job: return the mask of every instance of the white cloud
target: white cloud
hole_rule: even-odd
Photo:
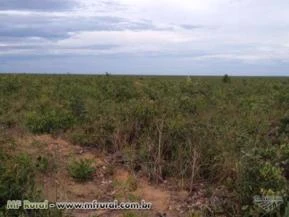
[[[185,58],[195,61],[207,61],[208,63],[212,60],[233,61],[235,60],[248,63],[259,63],[279,61],[287,61],[289,57],[289,28],[289,1],[285,0],[160,0],[77,0],[77,7],[72,10],[43,11],[10,9],[5,11],[0,11],[0,21],[9,30],[2,37],[0,29],[0,49],[5,47],[5,51],[0,52],[1,56],[10,55],[35,55],[39,54],[60,55],[105,55],[109,54],[150,55],[163,56],[170,55],[180,59]],[[19,35],[22,29],[27,31],[28,26],[33,26],[36,35],[26,33],[20,40],[10,40],[15,32]],[[35,25],[23,23],[16,25],[18,19],[23,20],[27,21],[45,18],[45,22]],[[9,26],[13,29],[8,28],[10,17],[14,20]],[[41,38],[45,33],[48,38]],[[51,36],[47,33],[54,33],[58,33]],[[36,31],[39,27],[43,31]],[[52,36],[57,39],[50,40]]]
[[[124,30],[126,31],[99,31],[81,32],[72,34],[71,38],[65,39],[58,42],[58,45],[63,46],[85,46],[103,44],[109,44],[122,45],[126,46],[131,45],[135,46],[142,45],[156,45],[154,46],[163,45],[169,45],[172,43],[180,43],[189,42],[193,40],[192,36],[181,32],[161,31],[154,31],[150,30],[140,31]]]

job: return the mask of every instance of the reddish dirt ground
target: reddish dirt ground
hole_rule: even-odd
[[[141,200],[152,203],[152,209],[144,211],[136,211],[139,217],[154,216],[179,217],[189,216],[184,213],[183,205],[187,202],[189,195],[186,191],[178,191],[170,188],[168,183],[164,184],[155,185],[151,183],[144,177],[134,173],[122,165],[114,165],[108,157],[94,149],[74,145],[64,140],[47,135],[23,137],[16,143],[22,144],[19,150],[27,152],[36,158],[39,156],[45,156],[49,159],[51,164],[55,165],[55,169],[38,175],[37,180],[39,186],[43,193],[44,197],[50,201],[64,201],[87,202],[95,200],[103,202],[106,201],[113,201],[117,199],[121,201],[126,201],[130,198],[140,201]],[[73,160],[79,159],[89,159],[96,170],[92,180],[80,183],[75,181],[69,174],[67,168],[68,164]],[[99,210],[95,211],[83,210],[72,210],[66,212],[67,216],[76,217],[93,217],[98,216],[117,217],[121,217],[125,216],[126,211],[114,210]],[[131,179],[135,185],[130,189]]]

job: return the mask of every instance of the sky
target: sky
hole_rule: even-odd
[[[261,75],[280,76],[289,75],[289,0],[283,0],[40,0],[0,0],[0,72],[55,73],[103,73],[108,72],[112,74],[201,75]]]

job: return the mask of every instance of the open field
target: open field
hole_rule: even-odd
[[[287,197],[288,193],[289,165],[289,78],[241,77],[169,77],[120,76],[42,75],[2,75],[0,77],[0,208],[0,216],[107,216],[130,217],[160,216],[175,217],[228,216],[288,216],[285,204],[268,214],[253,204],[253,196],[258,195],[271,195]],[[153,209],[149,211],[58,212],[57,210],[41,211],[5,210],[5,204],[8,199],[21,199],[59,201],[112,201],[116,199],[123,201],[139,201],[143,199],[153,202]]]

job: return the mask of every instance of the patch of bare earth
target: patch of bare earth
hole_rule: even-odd
[[[185,216],[183,210],[180,210],[188,197],[188,193],[184,191],[177,191],[168,187],[168,184],[153,185],[145,178],[135,174],[123,166],[114,164],[108,157],[100,153],[95,149],[73,145],[68,142],[58,138],[54,138],[49,135],[42,135],[40,136],[31,136],[22,138],[16,143],[22,144],[19,150],[26,151],[34,157],[43,156],[51,156],[51,163],[55,164],[55,169],[51,170],[44,174],[40,172],[36,180],[41,187],[45,198],[52,202],[57,201],[90,202],[96,200],[100,202],[113,201],[117,199],[121,201],[126,201],[134,199],[139,201],[144,200],[152,203],[152,210],[136,211],[141,216],[161,216],[172,217]],[[96,171],[92,180],[87,182],[81,183],[75,181],[68,173],[67,168],[70,161],[77,159],[88,159],[92,161]],[[117,210],[71,210],[66,212],[67,216],[76,217],[104,216],[111,217],[120,217],[124,216],[125,211]]]

